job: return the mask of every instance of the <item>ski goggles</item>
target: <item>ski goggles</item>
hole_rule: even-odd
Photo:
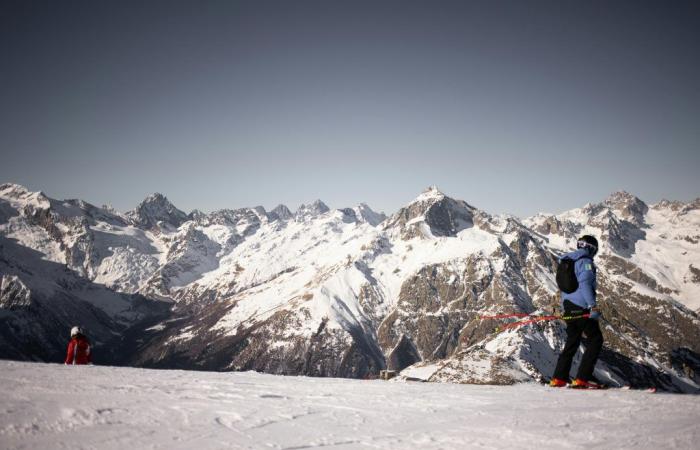
[[[598,247],[585,241],[581,240],[580,240],[578,241],[577,242],[577,247],[578,249],[587,248],[591,249],[592,256],[594,256],[597,252],[598,251]]]

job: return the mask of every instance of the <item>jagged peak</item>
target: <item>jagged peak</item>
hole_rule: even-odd
[[[454,236],[459,232],[474,225],[473,219],[478,210],[464,201],[452,199],[444,194],[435,186],[430,186],[413,201],[386,220],[384,227],[388,228],[399,227],[402,231],[402,237],[406,239],[422,234],[420,223],[425,223],[429,228],[433,236]]]
[[[269,220],[269,216],[267,212],[263,206],[259,205],[250,209],[258,218],[259,220],[263,221],[267,221]]]
[[[22,185],[14,183],[5,183],[0,186],[0,197],[6,198],[24,205],[30,205],[41,208],[50,208],[50,199],[41,191],[32,191]]]
[[[307,205],[303,203],[297,210],[295,216],[296,218],[311,217],[315,217],[330,211],[330,208],[323,202],[319,198],[312,203]]]
[[[208,215],[202,211],[198,209],[194,209],[188,214],[188,218],[191,220],[198,221],[205,219]]]
[[[611,194],[603,203],[603,205],[621,214],[623,218],[628,219],[639,225],[644,222],[644,216],[648,211],[648,206],[642,200],[626,191],[618,191]]]
[[[429,202],[442,200],[446,197],[444,193],[440,191],[436,185],[432,185],[423,190],[419,196],[414,199],[411,203],[424,202]]]
[[[353,210],[355,214],[358,219],[369,224],[373,226],[377,226],[387,218],[386,214],[382,212],[377,212],[373,210],[370,206],[363,202],[356,206]]]
[[[325,210],[324,212],[328,211],[330,209],[329,208],[322,200],[318,199],[309,205],[311,207]]]
[[[31,191],[26,187],[22,185],[14,183],[5,183],[0,186],[0,195],[6,197],[17,198],[21,198],[28,197],[33,195],[46,197],[42,191]]]
[[[148,227],[152,227],[156,225],[161,221],[177,227],[188,219],[187,214],[177,208],[162,193],[154,193],[147,196],[134,210],[130,211],[126,214],[134,223]]]
[[[351,208],[345,208],[337,209],[336,211],[341,213],[344,222],[353,223],[366,223],[374,227],[375,227],[384,221],[388,217],[383,213],[377,213],[365,203],[361,203],[356,206]]]
[[[0,184],[0,192],[10,191],[23,192],[29,193],[30,192],[25,186],[15,183],[10,182],[6,183]]]
[[[290,220],[294,215],[285,204],[280,204],[270,211],[270,214],[274,216],[281,220]]]
[[[119,213],[114,207],[111,203],[105,203],[107,204],[103,204],[100,208],[105,211],[111,214],[118,215],[119,215]]]
[[[358,204],[353,208],[352,209],[356,211],[366,211],[374,213],[375,211],[367,204],[363,202]]]
[[[624,190],[620,190],[612,193],[608,197],[603,203],[609,206],[614,207],[633,205],[635,204],[640,205],[646,205],[643,201],[634,195]]]
[[[657,210],[664,209],[683,214],[696,210],[700,209],[700,197],[686,203],[681,201],[663,199],[657,203],[652,205],[652,208]]]
[[[663,199],[656,203],[650,206],[654,209],[669,209],[673,211],[677,211],[684,207],[685,205],[682,201]]]
[[[142,209],[148,207],[161,207],[174,212],[181,213],[184,217],[186,214],[180,210],[164,195],[160,193],[156,192],[149,195],[142,201],[139,204],[135,209]]]
[[[687,204],[685,208],[689,210],[700,209],[700,197],[697,198]]]
[[[477,211],[477,208],[462,200],[455,199],[446,195],[435,185],[432,185],[427,188],[417,197],[398,212],[406,208],[414,210],[419,209],[427,211],[439,203],[449,208],[466,209],[471,213]]]
[[[150,204],[155,204],[164,203],[171,204],[165,195],[164,195],[160,193],[157,192],[150,194],[141,202],[139,206],[141,205]]]
[[[235,209],[227,208],[216,210],[208,214],[203,214],[195,220],[208,224],[226,224],[230,225],[237,224],[242,221],[266,221],[270,218],[262,206],[257,206],[255,207],[246,207]]]

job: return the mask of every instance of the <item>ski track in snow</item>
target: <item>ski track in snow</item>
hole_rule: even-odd
[[[582,448],[696,448],[700,437],[700,396],[660,394],[617,390],[585,392],[526,384],[511,386],[490,386],[395,382],[277,376],[246,372],[223,373],[85,366],[0,361],[0,449],[84,448],[196,449],[304,449],[326,447],[337,449],[400,449],[519,448],[577,449]]]

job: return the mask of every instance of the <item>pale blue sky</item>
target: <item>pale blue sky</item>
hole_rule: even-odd
[[[666,198],[688,201],[700,195],[700,13],[693,2],[617,2],[290,2],[207,2],[203,4],[164,2],[48,4],[4,1],[0,9],[0,152],[0,182],[14,181],[58,198],[82,198],[95,204],[110,203],[120,210],[130,209],[151,192],[162,192],[184,211],[286,203],[291,209],[320,197],[332,208],[366,202],[375,209],[393,212],[431,185],[490,212],[526,216],[541,211],[557,212],[604,199],[612,191],[625,189],[650,202]]]

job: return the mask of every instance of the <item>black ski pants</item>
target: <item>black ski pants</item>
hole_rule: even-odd
[[[592,379],[594,368],[602,347],[603,341],[603,337],[597,320],[586,318],[567,320],[567,327],[566,329],[567,337],[565,345],[558,359],[555,371],[553,376],[560,379],[568,380],[573,359],[582,341],[585,348],[576,377],[587,381]],[[590,313],[588,309],[582,308],[568,301],[564,301],[564,316],[578,316]]]

